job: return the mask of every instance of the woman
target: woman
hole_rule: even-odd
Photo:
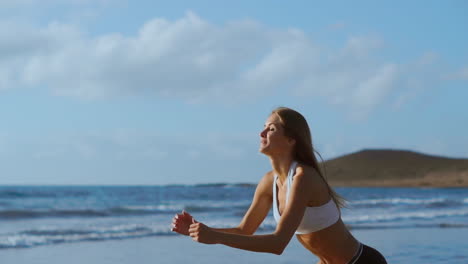
[[[294,234],[304,247],[317,256],[322,264],[371,263],[386,263],[384,257],[376,250],[357,241],[348,230],[341,219],[340,208],[344,206],[344,200],[332,190],[323,176],[313,149],[310,131],[307,122],[301,114],[289,108],[281,107],[274,110],[266,121],[264,128],[260,135],[260,152],[268,156],[272,166],[272,171],[266,173],[258,184],[252,203],[238,227],[218,229],[209,227],[198,222],[187,212],[176,215],[173,220],[172,231],[189,236],[195,241],[208,244],[221,244],[240,249],[259,252],[267,252],[280,255],[288,244]],[[253,235],[268,213],[272,205],[274,216],[277,222],[277,228],[272,234],[258,235]]]

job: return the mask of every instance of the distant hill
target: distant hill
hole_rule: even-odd
[[[468,187],[468,159],[458,159],[434,156],[419,153],[410,151],[373,149],[375,150],[364,150],[329,160],[324,162],[326,176],[331,185],[336,186],[415,186],[440,187]]]

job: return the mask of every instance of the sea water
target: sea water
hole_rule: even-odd
[[[0,250],[7,250],[85,241],[98,241],[121,240],[145,237],[151,237],[163,239],[177,234],[170,232],[172,217],[185,209],[197,219],[212,227],[232,227],[238,225],[250,205],[255,189],[255,185],[247,184],[207,184],[201,185],[139,186],[0,186]],[[365,235],[365,230],[382,232],[382,239],[392,240],[392,233],[405,234],[409,236],[404,249],[395,247],[389,258],[398,262],[431,254],[445,256],[438,260],[435,256],[429,263],[468,263],[467,243],[458,243],[465,240],[468,229],[468,189],[464,188],[335,188],[337,192],[347,199],[348,208],[342,209],[342,217],[346,225],[353,231],[358,231]],[[276,225],[270,212],[258,231],[264,233],[273,231]],[[442,241],[440,236],[431,234],[449,234],[454,234]],[[454,258],[450,261],[446,261],[449,256]],[[456,239],[456,234],[464,236]]]

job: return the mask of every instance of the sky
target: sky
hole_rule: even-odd
[[[468,28],[468,2],[464,1],[213,1],[41,0],[1,0],[0,5],[0,185],[155,185],[211,183],[257,183],[270,168],[269,159],[258,152],[260,132],[269,113],[278,106],[286,106],[297,110],[305,116],[311,128],[314,146],[325,160],[365,149],[401,149],[454,158],[468,158]]]

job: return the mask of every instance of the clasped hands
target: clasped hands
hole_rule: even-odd
[[[215,237],[216,239],[216,232],[207,226],[195,220],[190,214],[185,211],[181,211],[183,213],[175,215],[172,221],[172,226],[171,231],[176,232],[180,234],[192,237],[192,241],[193,240],[200,243],[209,244],[213,244],[217,243]]]

